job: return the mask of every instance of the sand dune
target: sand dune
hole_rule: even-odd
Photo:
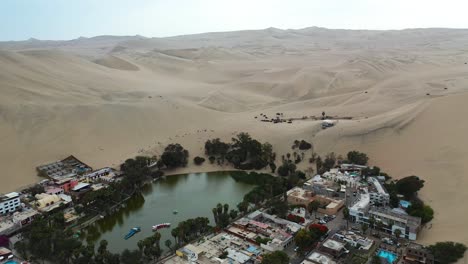
[[[427,180],[421,196],[437,211],[432,229],[422,232],[423,243],[449,239],[468,243],[468,229],[463,222],[468,216],[458,202],[468,198],[464,189],[468,187],[468,155],[465,137],[468,132],[464,116],[468,111],[466,103],[468,92],[468,54],[465,47],[468,40],[468,30],[432,29],[415,29],[399,31],[355,31],[309,28],[298,30],[282,30],[271,28],[263,30],[212,33],[166,38],[123,37],[105,36],[64,41],[46,41],[34,40],[0,43],[0,164],[2,168],[0,191],[5,192],[37,181],[34,166],[73,154],[96,167],[119,164],[123,159],[141,153],[159,154],[166,143],[178,142],[188,148],[192,156],[203,154],[203,142],[216,136],[228,140],[237,132],[246,131],[273,144],[278,155],[290,152],[293,139],[311,140],[321,154],[331,151],[342,153],[352,149],[359,149],[369,153],[374,163],[388,170],[395,178],[415,174]],[[319,121],[304,120],[286,124],[263,123],[253,117],[263,113],[271,117],[282,111],[286,117],[319,116],[323,111],[331,115],[353,116],[353,120],[341,121],[333,129],[321,130]],[[214,170],[213,166],[205,165],[196,170]],[[304,163],[300,165],[304,170],[309,165]]]

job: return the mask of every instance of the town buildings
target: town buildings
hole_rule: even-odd
[[[222,232],[216,235],[211,235],[206,237],[198,242],[189,244],[177,250],[176,255],[164,261],[164,263],[169,264],[195,263],[206,264],[241,264],[260,263],[261,256],[265,251],[260,248],[256,245],[250,242],[228,233]],[[221,258],[222,254],[226,254],[225,258]]]
[[[382,229],[388,233],[394,234],[395,230],[399,229],[401,233],[401,236],[411,240],[416,240],[421,227],[421,218],[407,215],[404,211],[398,210],[393,210],[387,207],[377,207],[371,206],[371,199],[367,189],[364,189],[356,201],[349,209],[349,213],[352,221],[359,223],[371,224],[371,221],[383,223]]]
[[[282,250],[293,242],[294,235],[301,229],[304,228],[299,224],[295,223],[261,211],[256,211],[234,222],[226,231],[227,232],[253,243],[257,243],[257,238],[265,239],[266,238],[270,240],[265,244],[261,244],[260,247],[268,251]]]
[[[14,212],[21,206],[20,201],[20,197],[19,193],[15,192],[10,192],[12,193],[5,194],[4,196],[0,197],[0,215],[4,215],[5,214]]]

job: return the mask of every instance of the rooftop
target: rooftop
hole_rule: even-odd
[[[419,217],[410,216],[405,214],[401,214],[392,210],[388,208],[379,208],[375,207],[370,210],[369,213],[389,219],[400,222],[402,222],[411,227],[415,228],[420,226],[421,224],[421,218]]]
[[[417,250],[424,250],[427,248],[423,246],[423,245],[415,243],[410,242],[407,247],[407,248]]]
[[[0,202],[7,201],[12,199],[17,198],[21,195],[20,194],[16,192],[11,192],[6,194],[1,197],[0,198]]]
[[[299,187],[296,187],[292,189],[288,191],[287,190],[287,195],[290,196],[299,198],[304,199],[309,199],[313,197],[314,195],[311,191],[307,190],[304,189]]]
[[[226,251],[228,252],[228,258],[238,262],[242,264],[243,263],[245,263],[251,259],[248,255],[242,253],[236,250],[234,250],[230,248],[229,247]]]
[[[64,177],[69,177],[69,174],[74,173],[84,173],[91,170],[91,167],[86,164],[82,162],[72,155],[62,160],[39,166],[36,169],[40,172],[45,173],[49,177],[57,179]]]
[[[92,186],[88,183],[83,183],[82,182],[78,183],[75,187],[74,186],[72,190],[75,191],[77,191],[81,189],[86,188]]]
[[[343,249],[345,245],[342,243],[335,240],[329,239],[328,239],[321,245],[324,247],[331,249],[335,251],[339,251]]]
[[[370,196],[366,189],[365,192],[366,193],[361,193],[358,199],[357,201],[356,199],[356,203],[351,206],[350,210],[360,211],[364,211],[365,210],[369,207],[370,201]]]
[[[12,253],[12,251],[4,247],[0,247],[0,256],[7,255]]]
[[[330,257],[324,254],[317,252],[312,252],[306,259],[310,261],[311,263],[322,264],[336,264],[336,262]]]
[[[376,192],[380,194],[387,194],[387,192],[380,182],[379,180],[374,177],[369,177],[368,181],[371,183],[370,189],[371,187],[372,191]]]

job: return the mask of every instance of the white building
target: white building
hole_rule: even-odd
[[[19,193],[15,192],[10,193],[6,194],[2,197],[0,197],[0,215],[6,214],[8,213],[15,212],[20,206],[20,197]]]
[[[374,177],[369,177],[368,181],[370,184],[369,193],[370,197],[370,201],[372,205],[377,205],[386,206],[389,204],[390,196],[382,185],[380,181]]]
[[[307,264],[311,263],[316,264],[336,264],[332,257],[329,256],[322,253],[316,252],[312,252],[306,259],[302,264]]]
[[[421,226],[421,218],[411,216],[389,209],[373,208],[369,210],[369,217],[375,218],[375,221],[379,221],[383,223],[383,227],[382,229],[388,233],[395,234],[395,230],[400,230],[401,236],[410,240],[417,240],[417,235],[420,230]]]
[[[349,213],[352,219],[352,221],[359,223],[366,222],[367,224],[368,220],[367,213],[369,209],[370,205],[370,196],[367,189],[363,189],[364,193],[359,194],[358,200],[350,207],[349,208]]]

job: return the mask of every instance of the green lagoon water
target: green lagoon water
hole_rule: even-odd
[[[236,205],[240,202],[245,194],[255,187],[251,185],[237,182],[231,177],[229,172],[214,172],[212,173],[198,173],[169,176],[148,186],[139,196],[132,197],[125,208],[114,214],[100,220],[88,229],[85,240],[98,244],[100,240],[106,239],[108,243],[108,249],[112,252],[118,253],[126,249],[136,249],[138,241],[152,234],[151,227],[156,224],[168,222],[172,224],[171,228],[158,230],[161,234],[161,248],[167,250],[163,242],[170,239],[174,245],[174,240],[170,233],[171,229],[176,227],[178,223],[189,218],[202,217],[209,217],[211,225],[215,225],[211,209],[218,203],[226,203],[230,205],[230,209],[237,209]],[[123,239],[131,228],[137,226],[143,230],[127,240]],[[178,210],[178,214],[173,214],[174,210]]]

